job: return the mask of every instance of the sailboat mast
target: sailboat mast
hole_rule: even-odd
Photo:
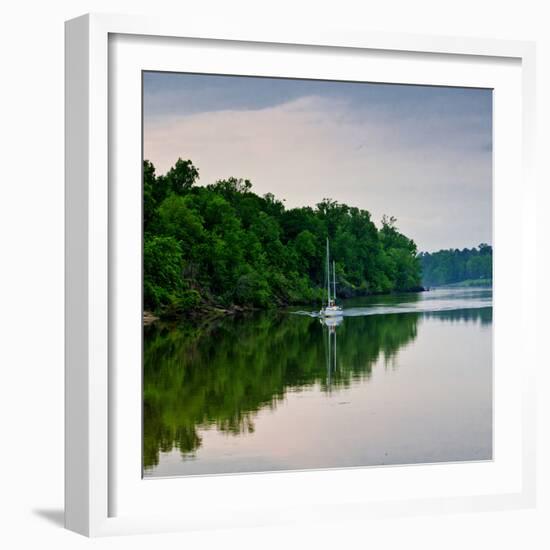
[[[329,241],[327,236],[327,297],[327,305],[330,305],[330,270],[329,251]]]
[[[333,259],[333,299],[336,300],[336,283],[335,266],[335,262]]]

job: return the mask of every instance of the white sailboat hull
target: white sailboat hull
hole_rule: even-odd
[[[343,310],[341,307],[337,306],[333,306],[324,308],[320,311],[320,315],[326,317],[344,316],[343,315]]]

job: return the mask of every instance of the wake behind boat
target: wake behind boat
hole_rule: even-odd
[[[343,308],[336,304],[336,284],[335,263],[333,260],[332,269],[332,277],[333,293],[331,298],[331,277],[330,260],[329,241],[327,237],[326,269],[327,281],[327,302],[325,306],[321,308],[319,315],[322,317],[343,317]]]

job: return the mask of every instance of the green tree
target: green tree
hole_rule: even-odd
[[[147,267],[144,271],[145,304],[160,314],[212,305],[228,307],[237,306],[264,308],[319,301],[324,293],[326,237],[330,237],[332,257],[336,264],[338,295],[344,297],[364,294],[418,289],[420,281],[420,265],[414,242],[397,230],[394,218],[384,218],[379,231],[372,221],[369,212],[324,198],[315,208],[308,207],[285,209],[284,204],[271,194],[259,196],[252,191],[252,183],[248,179],[229,178],[204,186],[197,186],[198,170],[191,162],[180,158],[165,176],[157,176],[151,162],[144,161],[143,183],[145,243],[144,260],[147,254]]]
[[[455,249],[442,250],[431,253],[419,253],[419,260],[422,266],[423,278],[423,285],[432,286],[463,283],[474,283],[481,281],[486,284],[492,280],[492,247],[486,243],[482,243],[476,248],[459,250]]]
[[[192,186],[199,178],[199,170],[194,166],[190,160],[183,160],[179,158],[171,169],[167,173],[164,179],[168,185],[168,187],[173,193],[181,195],[189,191]]]

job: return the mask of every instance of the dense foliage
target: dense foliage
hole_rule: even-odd
[[[394,218],[383,218],[381,228],[377,229],[368,211],[324,199],[315,208],[307,207],[288,209],[270,193],[260,197],[253,193],[251,181],[231,178],[205,186],[197,186],[198,170],[191,161],[179,159],[173,168],[162,176],[156,176],[154,166],[148,161],[144,161],[144,210],[144,304],[147,309],[165,313],[189,311],[208,305],[226,307],[237,306],[265,308],[275,305],[284,305],[319,301],[323,297],[325,274],[324,263],[326,237],[330,239],[332,256],[335,261],[339,296],[412,290],[420,286],[420,266],[415,243],[397,230]]]
[[[476,248],[459,250],[455,249],[443,250],[433,253],[421,253],[419,257],[422,268],[422,281],[425,286],[434,286],[461,283],[489,283],[492,279],[492,246],[485,244],[481,244]]]

